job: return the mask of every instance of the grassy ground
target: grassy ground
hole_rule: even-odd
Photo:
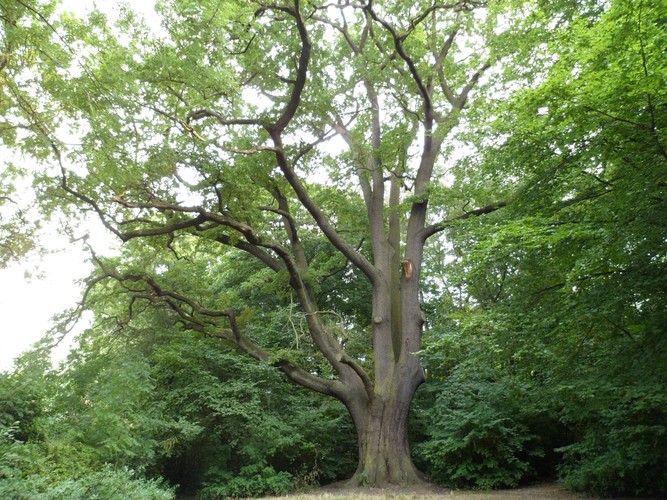
[[[585,497],[568,491],[555,482],[507,490],[498,490],[486,492],[450,490],[432,486],[422,486],[414,488],[386,488],[382,489],[368,488],[353,490],[343,490],[334,486],[317,489],[309,493],[289,495],[281,498],[293,500],[313,500],[317,499],[336,500],[362,500],[367,499],[372,500],[385,499],[404,500],[461,498],[467,500],[488,500],[492,499],[499,500],[527,499],[540,500],[583,500],[591,497]]]

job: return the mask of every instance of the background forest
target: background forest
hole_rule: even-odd
[[[568,488],[604,496],[667,496],[667,57],[667,5],[666,1],[611,0],[596,2],[487,2],[509,27],[515,15],[523,32],[497,37],[490,49],[501,62],[480,80],[474,99],[461,113],[443,152],[452,158],[442,173],[443,182],[427,193],[432,206],[457,207],[425,249],[421,280],[421,306],[427,319],[420,354],[426,378],[411,404],[409,431],[414,463],[434,482],[448,487],[489,489],[557,479]],[[172,498],[177,490],[203,499],[277,494],[349,478],[357,467],[357,434],[344,404],[289,382],[277,366],[286,358],[325,378],[335,378],[322,356],[308,345],[307,315],[293,299],[285,277],[269,271],[245,252],[212,250],[212,241],[174,244],[165,240],[129,239],[114,256],[90,255],[97,268],[86,282],[81,306],[63,313],[52,332],[17,360],[13,372],[0,374],[0,498]],[[5,146],[45,164],[55,164],[56,148],[38,128],[56,116],[50,107],[31,108],[37,87],[65,113],[91,107],[91,122],[107,140],[123,140],[122,126],[109,121],[121,104],[82,100],[90,80],[131,101],[133,83],[118,76],[115,65],[132,65],[121,44],[110,49],[105,16],[53,18],[55,4],[25,0],[1,0],[3,26],[0,61],[0,136]],[[346,353],[372,371],[369,284],[313,227],[304,223],[303,245],[309,257],[320,307],[340,329]],[[149,268],[163,282],[200,297],[224,296],[257,344],[270,347],[274,357],[258,361],[223,339],[184,327],[172,310],[112,278],[119,268],[130,273]],[[40,245],[38,227],[16,200],[10,178],[32,175],[41,214],[76,216],[65,181],[6,162],[0,191],[0,262],[5,265]],[[366,230],[357,193],[312,181],[310,188],[320,204],[338,215],[351,242]],[[65,86],[57,61],[71,57],[63,47],[83,41],[117,52],[94,68],[95,75],[68,75],[82,88]],[[52,366],[51,349],[85,308],[95,317],[62,364]],[[162,2],[174,32],[187,29],[187,13],[197,2]],[[166,63],[143,54],[131,70],[147,72]],[[387,132],[396,143],[410,133],[408,124]],[[239,210],[256,195],[252,187],[238,193]],[[128,14],[117,25],[131,33],[136,20]],[[108,172],[122,184],[132,181],[129,171]],[[399,1],[382,3],[387,11],[409,9]],[[150,168],[164,167],[169,159],[156,154]],[[214,88],[214,74],[199,74],[195,77]],[[461,10],[482,6],[463,0]],[[466,212],[491,203],[493,210]],[[83,144],[94,156],[98,143]]]

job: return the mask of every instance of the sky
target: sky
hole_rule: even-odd
[[[90,274],[94,267],[88,260],[90,256],[78,245],[74,245],[47,226],[39,244],[52,252],[40,258],[33,257],[0,270],[0,355],[0,371],[11,371],[15,358],[40,339],[53,325],[51,320],[53,316],[76,306],[82,292],[80,280]],[[62,0],[63,9],[81,15],[86,13],[95,5],[112,17],[121,2],[114,0]],[[150,25],[157,24],[156,14],[153,9],[154,0],[138,0],[130,3],[133,9],[142,13]],[[54,361],[64,358],[77,333],[87,327],[84,320],[63,341],[54,354]],[[107,241],[102,241],[103,247],[111,244]]]
[[[41,338],[50,329],[52,316],[76,305],[81,293],[80,285],[75,281],[86,276],[92,269],[91,265],[85,262],[86,255],[79,249],[72,251],[62,251],[45,256],[41,261],[32,260],[13,265],[0,271],[0,314],[2,318],[0,334],[0,371],[10,371],[15,358]],[[75,335],[74,331],[63,343],[68,344]],[[65,353],[61,351],[57,353],[61,358]],[[33,274],[28,279],[25,274]],[[79,329],[86,325],[80,324]]]

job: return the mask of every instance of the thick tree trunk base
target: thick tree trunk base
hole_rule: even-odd
[[[357,427],[359,443],[359,464],[353,477],[347,482],[350,487],[366,486],[383,488],[393,486],[414,486],[426,484],[425,476],[417,470],[412,461],[408,439],[407,423],[409,407],[409,401],[398,404],[393,402],[387,403],[376,397],[368,412],[361,418],[354,420]]]
[[[377,476],[374,481],[369,479],[367,473],[355,473],[351,478],[340,483],[340,488],[348,489],[361,488],[399,488],[404,487],[427,486],[431,484],[425,474],[415,469],[416,470],[404,473],[400,472],[392,474],[388,477],[383,475]]]
[[[348,482],[350,486],[361,486],[378,487],[383,488],[393,486],[412,486],[421,485],[426,483],[425,475],[416,469],[411,460],[409,453],[397,449],[394,454],[393,452],[371,455],[367,455],[366,459],[353,476]]]

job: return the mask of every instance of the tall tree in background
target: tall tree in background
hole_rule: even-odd
[[[125,259],[94,258],[101,272],[91,282],[128,296],[128,317],[114,319],[121,327],[147,306],[164,308],[181,327],[228,341],[258,360],[271,362],[297,384],[341,400],[349,410],[358,433],[359,463],[353,482],[373,485],[418,483],[421,479],[411,460],[406,428],[411,399],[424,378],[419,356],[425,317],[420,306],[420,282],[425,244],[452,222],[490,213],[508,204],[513,190],[507,184],[487,198],[454,191],[447,185],[453,133],[462,124],[481,80],[489,73],[486,86],[502,96],[508,81],[528,79],[551,61],[543,43],[550,30],[565,29],[571,16],[587,4],[554,3],[546,13],[537,2],[427,2],[203,1],[171,0],[158,3],[163,28],[153,32],[124,9],[113,29],[102,14],[94,13],[84,24],[65,16],[57,27],[60,46],[74,61],[63,58],[63,70],[42,80],[76,144],[53,127],[31,130],[57,158],[58,172],[47,171],[38,182],[39,195],[74,217],[89,212],[99,217],[107,229],[128,244]],[[275,299],[239,310],[239,288],[228,262],[243,262],[234,272],[246,274],[248,257],[261,267],[246,275],[256,287],[274,287]],[[282,329],[267,329],[266,319],[284,314]],[[491,71],[512,56],[514,63],[507,72]],[[297,319],[291,338],[283,331]]]

